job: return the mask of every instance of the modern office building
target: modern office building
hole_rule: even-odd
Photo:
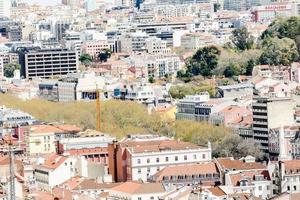
[[[64,49],[61,48],[57,49],[51,49],[29,48],[21,48],[18,50],[19,56],[19,62],[21,65],[21,76],[27,79],[38,78],[49,78],[55,76],[59,76],[77,72],[78,66],[78,62],[77,55],[76,51],[72,50]]]
[[[275,128],[281,125],[285,126],[294,124],[294,103],[292,99],[287,97],[254,97],[253,107],[253,124],[254,140],[259,143],[262,150],[268,153],[269,139],[269,133],[270,129]]]

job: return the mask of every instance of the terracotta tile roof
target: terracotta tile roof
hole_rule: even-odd
[[[117,186],[121,184],[122,183],[97,183],[95,180],[91,179],[83,179],[77,186],[72,189],[75,190],[81,190],[98,189],[109,189]]]
[[[163,185],[160,183],[147,183],[129,182],[125,182],[118,186],[111,188],[111,191],[120,192],[130,194],[142,194],[157,193],[161,193],[165,192]]]
[[[62,124],[64,125],[59,125],[55,126],[59,129],[60,129],[65,132],[80,132],[81,130],[82,129],[74,125],[66,124]]]
[[[90,155],[94,154],[107,153],[108,151],[109,150],[105,147],[101,148],[100,147],[98,148],[89,148],[77,149],[73,149],[65,151],[65,152],[70,154],[71,155],[87,155],[91,154]]]
[[[222,110],[219,112],[228,113],[240,113],[241,116],[244,114],[250,115],[252,112],[249,110],[245,108],[236,106],[228,106],[226,107]]]
[[[230,199],[235,200],[261,200],[263,199],[255,196],[251,196],[248,194],[241,193],[239,194],[231,194],[229,195]]]
[[[41,165],[42,167],[50,169],[56,169],[58,167],[67,160],[68,157],[54,153],[55,154],[53,154],[47,159],[43,165]]]
[[[207,163],[195,164],[187,165],[183,165],[168,167],[166,167],[161,170],[154,175],[156,181],[160,181],[164,179],[162,178],[165,176],[173,176],[186,175],[205,174],[218,174],[218,171],[216,166],[215,163],[211,162]]]
[[[50,125],[34,125],[30,126],[30,134],[48,133],[63,133],[64,131],[54,126]]]
[[[226,195],[226,193],[219,187],[211,187],[213,188],[208,188],[208,189],[214,196],[218,196],[218,197]]]
[[[251,171],[243,172],[235,174],[231,174],[229,175],[231,182],[232,185],[235,186],[239,186],[240,182],[240,181],[245,179],[248,180],[248,184],[250,185],[254,183],[252,182],[255,181],[255,176],[262,175],[265,181],[266,180],[271,180],[270,177],[269,172],[267,170],[263,170],[261,171]]]
[[[265,169],[265,166],[263,164],[255,162],[248,162],[248,163],[241,160],[235,160],[231,158],[219,158],[215,160],[217,161],[217,162],[220,166],[222,171],[223,170],[227,169],[232,170],[243,170],[260,169]]]
[[[9,165],[9,157],[7,156],[2,156],[4,157],[0,157],[0,165]],[[21,166],[23,165],[23,162],[19,160],[15,159],[14,158],[14,163]]]
[[[131,141],[121,142],[121,146],[123,147],[127,147],[129,151],[136,153],[151,152],[158,152],[166,150],[174,150],[193,149],[198,149],[203,148],[203,147],[187,142],[171,140],[155,140],[151,141]]]
[[[289,160],[287,161],[282,161],[285,165],[285,169],[288,170],[298,170],[296,169],[300,170],[300,160]]]
[[[70,190],[72,190],[78,186],[84,179],[83,177],[77,176],[76,177],[72,177],[72,178],[59,185],[59,187],[66,188]]]

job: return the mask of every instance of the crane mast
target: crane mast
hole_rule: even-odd
[[[101,119],[100,104],[100,92],[97,87],[96,92],[96,130],[100,132],[101,130]]]
[[[9,200],[13,200],[17,199],[15,197],[15,183],[14,166],[14,159],[13,161],[14,153],[12,148],[12,144],[9,144],[8,151],[9,149],[9,175],[10,173],[9,182]]]

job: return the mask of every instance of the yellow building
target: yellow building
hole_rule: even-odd
[[[29,126],[27,130],[25,132],[25,136],[26,140],[25,142],[27,145],[27,149],[30,154],[45,154],[52,153],[56,152],[56,141],[55,134],[58,133],[63,133],[64,131],[54,126],[50,125],[32,125],[34,126]]]

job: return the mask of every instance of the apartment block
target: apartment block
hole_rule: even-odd
[[[254,101],[252,106],[253,110],[253,124],[254,140],[260,144],[260,147],[263,151],[268,152],[269,140],[269,132],[271,128],[276,128],[281,125],[294,125],[294,109],[295,103],[291,98],[287,97],[256,97],[256,95],[253,99]]]
[[[78,68],[78,60],[76,51],[72,50],[64,49],[51,49],[29,48],[23,48],[19,50],[19,62],[21,65],[21,76],[27,79],[40,78],[50,78],[54,76],[60,76],[65,75],[69,73],[73,73],[77,72]]]
[[[131,136],[120,142],[110,144],[108,148],[110,161],[109,162],[109,172],[115,181],[132,181],[141,180],[145,181],[160,170],[168,166],[173,166],[185,164],[192,164],[211,161],[211,147],[209,143],[208,146],[199,146],[191,143],[171,140],[167,138],[149,135],[145,135],[141,136]]]

